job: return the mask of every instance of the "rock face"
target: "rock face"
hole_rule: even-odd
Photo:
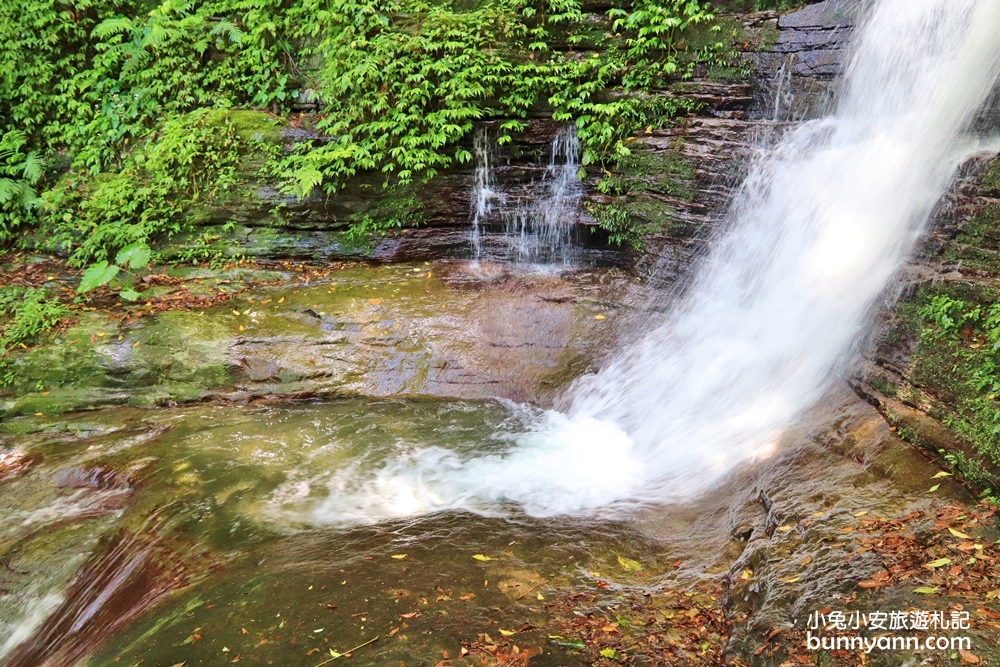
[[[666,157],[686,167],[673,193],[645,187],[627,194],[620,203],[654,230],[649,236],[647,251],[637,258],[637,270],[663,284],[675,283],[687,276],[709,237],[725,222],[729,201],[745,175],[758,149],[776,142],[792,121],[813,118],[830,105],[835,77],[843,68],[847,45],[861,4],[853,0],[829,0],[780,16],[774,12],[760,12],[739,19],[746,56],[754,65],[754,83],[716,84],[706,88],[706,106],[702,114],[665,130],[658,130],[637,140],[638,150]],[[707,84],[692,84],[694,91]]]
[[[101,314],[86,316],[52,345],[33,349],[17,361],[22,392],[0,404],[3,414],[48,413],[118,404],[158,405],[217,397],[245,400],[263,396],[433,396],[463,398],[503,397],[520,401],[546,401],[566,382],[586,371],[607,346],[620,314],[629,312],[638,301],[634,278],[614,269],[538,273],[501,265],[443,262],[343,269],[315,282],[256,288],[218,306],[197,310],[170,311],[123,326]],[[98,472],[66,472],[66,484],[102,482]],[[31,390],[40,383],[46,391]]]
[[[765,12],[752,19],[762,29],[775,31],[773,46],[757,55],[756,62],[762,81],[761,90],[771,93],[762,99],[756,110],[759,116],[782,120],[800,120],[821,114],[831,102],[833,81],[842,72],[847,54],[847,47],[863,5],[859,0],[826,0],[793,13],[775,17]]]

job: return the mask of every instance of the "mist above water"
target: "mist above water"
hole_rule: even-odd
[[[504,447],[487,454],[430,446],[409,448],[380,465],[336,476],[323,503],[308,510],[318,522],[363,521],[459,508],[491,514],[512,502],[534,516],[614,510],[633,505],[677,501],[702,493],[728,471],[769,450],[792,422],[828,390],[852,345],[863,332],[869,312],[925,230],[932,208],[945,192],[959,165],[976,147],[963,135],[1000,74],[1000,4],[994,0],[881,0],[873,4],[857,37],[835,114],[792,128],[778,146],[754,164],[733,205],[725,231],[716,239],[677,306],[600,372],[582,379],[569,390],[562,410],[534,414],[529,428],[503,436]]]

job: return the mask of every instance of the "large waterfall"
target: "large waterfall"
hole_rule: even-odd
[[[1000,74],[1000,3],[996,0],[880,0],[871,5],[857,37],[834,114],[799,125],[753,166],[731,209],[727,227],[715,241],[675,308],[600,372],[583,378],[568,392],[561,412],[521,409],[520,426],[484,453],[458,453],[434,446],[417,447],[366,473],[358,470],[330,485],[330,494],[314,513],[316,520],[369,520],[456,508],[490,513],[511,502],[536,515],[585,512],[683,499],[702,492],[721,475],[771,448],[787,427],[829,389],[854,342],[863,333],[869,314],[923,233],[932,210],[975,145],[965,133]]]

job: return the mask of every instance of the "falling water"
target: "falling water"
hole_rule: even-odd
[[[472,225],[471,240],[476,260],[480,259],[482,251],[481,227],[492,213],[495,201],[501,200],[502,194],[497,189],[494,182],[494,168],[495,156],[485,128],[480,128],[474,136],[474,154],[476,166],[471,201],[471,209]]]
[[[506,258],[521,262],[553,262],[568,263],[571,258],[571,239],[573,227],[577,220],[583,188],[578,176],[580,147],[574,125],[569,125],[558,132],[552,143],[549,161],[544,174],[539,182],[532,182],[522,191],[515,194],[504,192],[495,183],[495,154],[485,129],[478,132],[473,140],[476,168],[471,199],[472,232],[471,239],[476,259],[482,258],[484,247],[482,234],[483,226],[496,220],[504,227],[500,239],[500,253]]]
[[[455,508],[495,513],[511,502],[533,515],[586,512],[684,499],[705,491],[720,475],[768,450],[800,413],[823,396],[865,325],[867,316],[925,229],[932,208],[946,190],[958,166],[976,147],[963,135],[1000,73],[1000,3],[995,0],[881,0],[873,5],[857,40],[835,114],[793,128],[776,148],[754,165],[732,208],[727,230],[716,240],[678,306],[598,374],[585,377],[570,390],[562,411],[534,412],[520,431],[498,436],[489,454],[462,453],[436,446],[414,447],[367,473],[357,470],[329,487],[329,496],[310,512],[317,521],[369,520]]]

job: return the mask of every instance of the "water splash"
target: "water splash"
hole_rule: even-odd
[[[717,239],[678,306],[599,373],[580,380],[567,396],[563,412],[544,412],[500,454],[464,455],[434,447],[419,449],[355,476],[348,486],[331,485],[327,499],[312,514],[314,521],[372,520],[456,508],[490,513],[510,501],[533,515],[588,512],[689,498],[708,489],[720,476],[770,448],[803,410],[823,396],[865,326],[870,310],[922,235],[932,210],[974,144],[963,135],[1000,73],[1000,4],[994,0],[881,0],[872,7],[854,50],[835,114],[793,128],[777,147],[753,166],[731,211],[727,230]]]
[[[566,264],[572,261],[572,230],[578,219],[583,189],[578,177],[580,146],[574,125],[567,125],[557,133],[551,145],[549,161],[541,181],[531,183],[519,193],[507,193],[497,186],[495,177],[496,159],[494,148],[485,129],[478,131],[473,142],[476,168],[471,199],[472,232],[471,239],[476,259],[481,259],[484,250],[483,227],[492,223],[502,227],[496,251],[506,259],[526,263],[552,262]]]

